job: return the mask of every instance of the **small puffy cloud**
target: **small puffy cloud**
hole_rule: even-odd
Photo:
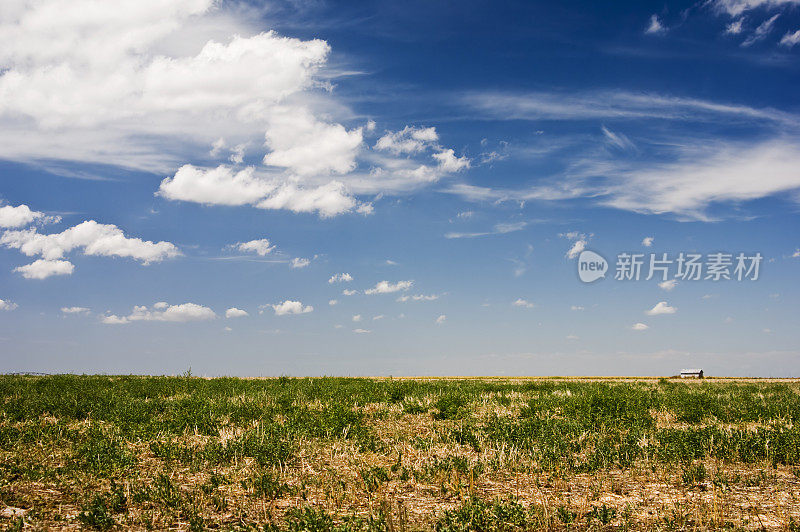
[[[631,326],[631,330],[638,331],[644,331],[650,328],[649,327],[649,326],[643,323],[639,322],[638,322]]]
[[[658,315],[672,314],[676,313],[677,309],[668,305],[667,301],[661,301],[656,304],[653,308],[645,312],[648,316],[649,315],[653,316]]]
[[[334,299],[332,299],[328,301],[329,306],[334,306],[338,304],[338,300]]]
[[[371,331],[366,329],[361,328],[357,328],[353,330],[354,333],[359,334],[367,334],[371,333]]]
[[[307,267],[310,263],[310,259],[295,257],[297,258],[293,258],[290,264],[292,269],[297,269]]]
[[[666,29],[657,15],[653,14],[650,18],[648,26],[645,30],[645,34],[662,34],[666,32]]]
[[[733,21],[726,27],[725,34],[736,35],[740,34],[743,28],[742,27],[743,20],[744,19],[740,18]]]
[[[90,312],[89,308],[74,306],[72,307],[63,307],[60,309],[63,314],[85,314]]]
[[[418,301],[431,301],[439,299],[440,296],[436,294],[427,295],[421,294],[417,294],[415,295],[404,295],[397,298],[397,302]]]
[[[21,273],[24,278],[41,280],[52,276],[63,275],[71,275],[74,270],[74,266],[71,262],[64,260],[51,260],[39,259],[30,264],[14,268],[14,272]]]
[[[576,240],[569,250],[567,251],[566,256],[567,258],[572,259],[576,258],[581,252],[585,250],[587,243],[587,241],[583,239],[578,239],[580,240]]]
[[[341,293],[345,296],[350,296],[358,294],[358,292],[357,290],[345,289]]]
[[[359,314],[352,316],[352,321],[354,322],[358,322],[362,321],[362,316]]]
[[[276,315],[280,316],[283,315],[293,315],[309,313],[314,310],[313,306],[305,306],[299,301],[287,300],[279,304],[270,305],[274,310]]]
[[[26,205],[23,204],[15,207],[9,205],[0,207],[0,228],[16,228],[28,225],[35,221],[48,221],[55,222],[61,219],[57,217],[47,217],[44,213],[32,210]]]
[[[223,165],[213,168],[201,168],[188,164],[179,168],[174,176],[166,178],[162,181],[156,194],[167,199],[191,202],[209,205],[241,206],[255,203],[269,194],[275,187],[267,182],[255,177],[253,166],[238,171],[230,167]]]
[[[659,288],[660,288],[666,291],[670,291],[674,289],[677,285],[678,284],[676,280],[672,279],[658,283]]]
[[[386,316],[382,315],[375,315],[377,316],[373,316],[372,320],[375,321],[381,320]]]
[[[275,248],[268,239],[257,239],[246,242],[239,242],[233,245],[234,248],[242,252],[253,252],[260,256],[264,256],[272,252]]]
[[[435,321],[436,324],[439,325],[443,324],[446,320],[447,319],[446,315],[442,314],[443,315],[438,316]]]
[[[800,258],[800,248],[797,248],[792,255],[793,258]]]
[[[574,334],[570,334],[566,336],[565,339],[570,340],[578,340],[579,338],[580,337]]]
[[[228,318],[234,318],[245,317],[249,315],[246,311],[235,307],[231,307],[226,310],[225,317]]]
[[[585,234],[574,231],[564,233],[559,233],[559,236],[568,240],[574,240],[573,244],[567,252],[565,256],[569,259],[573,259],[580,255],[581,252],[584,251],[588,243],[588,238],[593,235],[589,235],[589,237]]]
[[[129,321],[126,317],[122,316],[122,317],[112,314],[110,315],[106,315],[101,318],[101,323],[111,325],[120,325],[129,323]]]
[[[793,32],[787,32],[780,40],[779,44],[786,47],[791,48],[800,43],[800,30]]]
[[[352,282],[353,278],[349,273],[339,273],[333,275],[328,281],[329,284],[333,284],[339,282]]]
[[[224,205],[235,206],[252,205],[258,208],[270,210],[278,210],[283,209],[298,213],[302,212],[317,213],[322,217],[330,217],[359,208],[359,212],[368,214],[369,208],[361,209],[363,205],[358,203],[347,191],[344,184],[335,180],[323,185],[303,187],[289,181],[281,182],[269,181],[256,177],[252,167],[239,170],[223,165],[216,168],[201,168],[190,165],[183,165],[174,176],[163,180],[157,194],[168,199],[212,205]]]
[[[7,300],[4,300],[0,299],[0,311],[11,311],[19,307],[17,304]]]
[[[400,281],[393,283],[384,280],[377,283],[375,287],[365,290],[364,294],[370,295],[391,293],[395,292],[408,290],[413,284],[414,280]]]
[[[654,241],[654,237],[650,236],[649,236],[647,237],[646,237],[642,240],[641,245],[645,247],[651,247]]]
[[[434,127],[423,128],[419,128],[407,125],[404,129],[396,132],[388,132],[378,140],[375,145],[375,149],[384,151],[388,151],[397,155],[418,153],[431,146],[435,145],[438,140],[438,135]]]
[[[461,170],[470,168],[470,160],[466,157],[456,157],[453,149],[445,149],[440,152],[435,153],[431,156],[438,162],[440,169],[446,172],[457,172]]]
[[[210,308],[194,303],[187,303],[176,305],[170,305],[164,302],[155,303],[150,309],[146,306],[135,306],[131,314],[127,316],[107,315],[101,318],[101,322],[105,324],[124,324],[136,321],[183,322],[202,321],[215,319],[216,315]]]
[[[49,234],[41,234],[35,229],[6,231],[0,239],[0,244],[8,248],[18,249],[27,256],[39,255],[50,261],[63,258],[65,254],[75,249],[81,249],[85,255],[125,257],[136,259],[146,265],[153,262],[157,262],[180,255],[176,246],[168,242],[159,242],[145,241],[138,238],[129,238],[115,225],[97,223],[91,219],[59,233]]]
[[[169,305],[165,303],[157,304],[150,310],[145,306],[140,306],[134,307],[133,313],[127,317],[129,321],[152,321],[179,322],[202,321],[215,319],[216,315],[210,308],[194,303],[187,303],[176,305]]]
[[[525,308],[534,308],[534,303],[532,303],[524,299],[520,298],[511,303],[513,306]]]
[[[569,308],[573,311],[583,311],[585,307],[581,306],[574,305]]]

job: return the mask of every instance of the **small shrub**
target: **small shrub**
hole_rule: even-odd
[[[682,476],[684,484],[688,485],[692,485],[697,484],[706,480],[707,476],[707,472],[705,467],[702,463],[687,467],[683,472]]]
[[[106,530],[112,528],[116,523],[108,506],[106,499],[102,496],[96,495],[89,504],[83,507],[78,515],[78,520],[84,525],[91,528],[102,530]]]
[[[441,396],[432,406],[437,410],[433,415],[434,419],[440,420],[451,419],[456,419],[463,416],[467,400],[462,394],[454,393]]]
[[[616,510],[613,508],[609,508],[604,504],[600,507],[593,507],[591,511],[587,513],[587,518],[591,520],[592,519],[596,519],[604,525],[608,525],[616,516]]]

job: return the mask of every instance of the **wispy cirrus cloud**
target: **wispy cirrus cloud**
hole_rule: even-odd
[[[799,126],[800,122],[798,115],[771,108],[757,108],[745,105],[652,93],[641,93],[622,90],[598,90],[579,92],[505,92],[489,91],[469,93],[461,98],[461,104],[476,113],[476,117],[497,120],[540,120],[641,119],[656,118],[694,122],[715,121],[725,118],[733,120],[765,120]]]
[[[491,230],[478,232],[448,232],[443,236],[448,239],[473,238],[486,236],[506,234],[522,230],[528,225],[528,222],[514,222],[512,223],[501,223],[495,224]]]
[[[796,138],[787,136],[751,142],[739,141],[706,141],[670,146],[668,154],[654,160],[588,159],[578,171],[568,171],[556,178],[542,179],[528,188],[503,189],[465,184],[452,185],[446,191],[472,201],[553,201],[583,198],[599,205],[646,214],[668,215],[681,220],[711,221],[725,216],[725,212],[710,214],[709,209],[716,206],[731,206],[757,199],[800,191],[800,148]]]

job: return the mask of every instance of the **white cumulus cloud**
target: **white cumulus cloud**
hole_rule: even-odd
[[[79,248],[85,255],[127,257],[141,261],[144,265],[178,256],[180,252],[174,244],[167,242],[155,242],[126,237],[121,229],[114,225],[97,223],[91,219],[59,233],[49,234],[40,234],[36,228],[21,230],[6,231],[0,238],[0,245],[18,250],[26,256],[41,256],[44,260],[52,261],[63,258],[66,253]]]
[[[27,265],[16,267],[13,271],[21,273],[24,278],[41,280],[52,276],[63,275],[71,275],[74,270],[74,266],[71,262],[64,260],[53,260],[39,259]]]
[[[638,331],[644,331],[649,329],[649,326],[643,323],[639,322],[638,322],[631,326],[631,330]]]
[[[305,258],[296,257],[291,260],[290,264],[291,268],[295,269],[304,268],[310,264],[310,260]]]
[[[255,176],[253,167],[237,170],[229,166],[221,165],[215,168],[202,168],[187,164],[180,167],[172,177],[167,177],[162,181],[156,194],[170,200],[177,200],[212,205],[242,206],[258,202],[275,189],[274,185]]]
[[[436,324],[439,325],[443,324],[446,320],[447,319],[446,315],[442,314],[443,315],[438,316],[435,321]]]
[[[90,309],[85,307],[74,306],[72,307],[63,307],[60,309],[63,314],[85,314],[90,312]]]
[[[653,308],[644,312],[648,315],[658,315],[673,314],[677,312],[677,308],[669,306],[666,301],[661,301],[656,304]]]
[[[231,307],[226,310],[225,317],[228,318],[234,318],[245,317],[249,315],[246,311],[235,307]]]
[[[314,307],[309,305],[308,306],[304,305],[299,301],[290,300],[286,300],[281,303],[270,305],[277,316],[303,314],[313,312]]]
[[[580,255],[581,252],[585,250],[587,243],[585,239],[581,238],[581,239],[575,241],[571,247],[566,254],[566,258],[573,259]]]
[[[534,308],[534,303],[533,303],[521,298],[519,298],[513,302],[512,303],[513,307],[514,306],[525,308]]]
[[[435,146],[439,137],[434,127],[420,128],[410,126],[406,126],[403,130],[392,132],[388,132],[378,140],[375,146],[377,150],[389,151],[397,155],[402,154],[412,154],[420,152],[427,148]]]
[[[375,287],[365,290],[364,294],[370,295],[391,293],[395,292],[408,290],[413,284],[414,280],[400,281],[393,283],[384,280],[377,283]]]
[[[654,241],[654,237],[650,236],[644,238],[641,243],[643,247],[651,247]]]
[[[129,316],[120,316],[112,314],[102,317],[101,322],[107,324],[123,324],[138,321],[181,322],[204,321],[216,319],[216,315],[210,308],[194,303],[186,303],[175,305],[170,305],[165,302],[157,302],[152,307],[142,306],[135,306]]]
[[[7,300],[0,299],[0,311],[10,311],[15,309],[19,307],[18,306],[17,304]]]
[[[35,221],[45,221],[56,222],[61,219],[57,217],[47,217],[44,213],[32,210],[26,205],[22,204],[15,207],[8,205],[0,207],[0,228],[16,228],[28,225]]]
[[[659,288],[660,288],[666,291],[670,291],[674,289],[677,285],[678,284],[676,280],[672,279],[658,283]]]
[[[354,278],[348,273],[340,273],[332,275],[328,282],[329,284],[333,284],[339,282],[351,282]]]
[[[441,169],[446,172],[457,172],[463,169],[466,169],[470,167],[470,160],[466,157],[456,157],[453,149],[445,149],[440,152],[432,154],[432,156],[438,163]]]
[[[342,125],[326,123],[318,120],[308,111],[291,108],[283,108],[273,116],[266,131],[266,145],[272,150],[262,159],[266,165],[286,168],[296,175],[302,176],[326,174],[346,174],[356,167],[355,157],[362,144],[362,129],[358,128],[348,131]]]
[[[275,248],[268,239],[257,239],[245,242],[239,242],[233,245],[234,248],[243,252],[253,252],[260,256],[264,256],[272,252]]]

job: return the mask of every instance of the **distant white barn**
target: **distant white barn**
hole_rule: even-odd
[[[702,379],[704,377],[704,373],[703,369],[682,369],[680,373],[680,378],[698,378]]]

